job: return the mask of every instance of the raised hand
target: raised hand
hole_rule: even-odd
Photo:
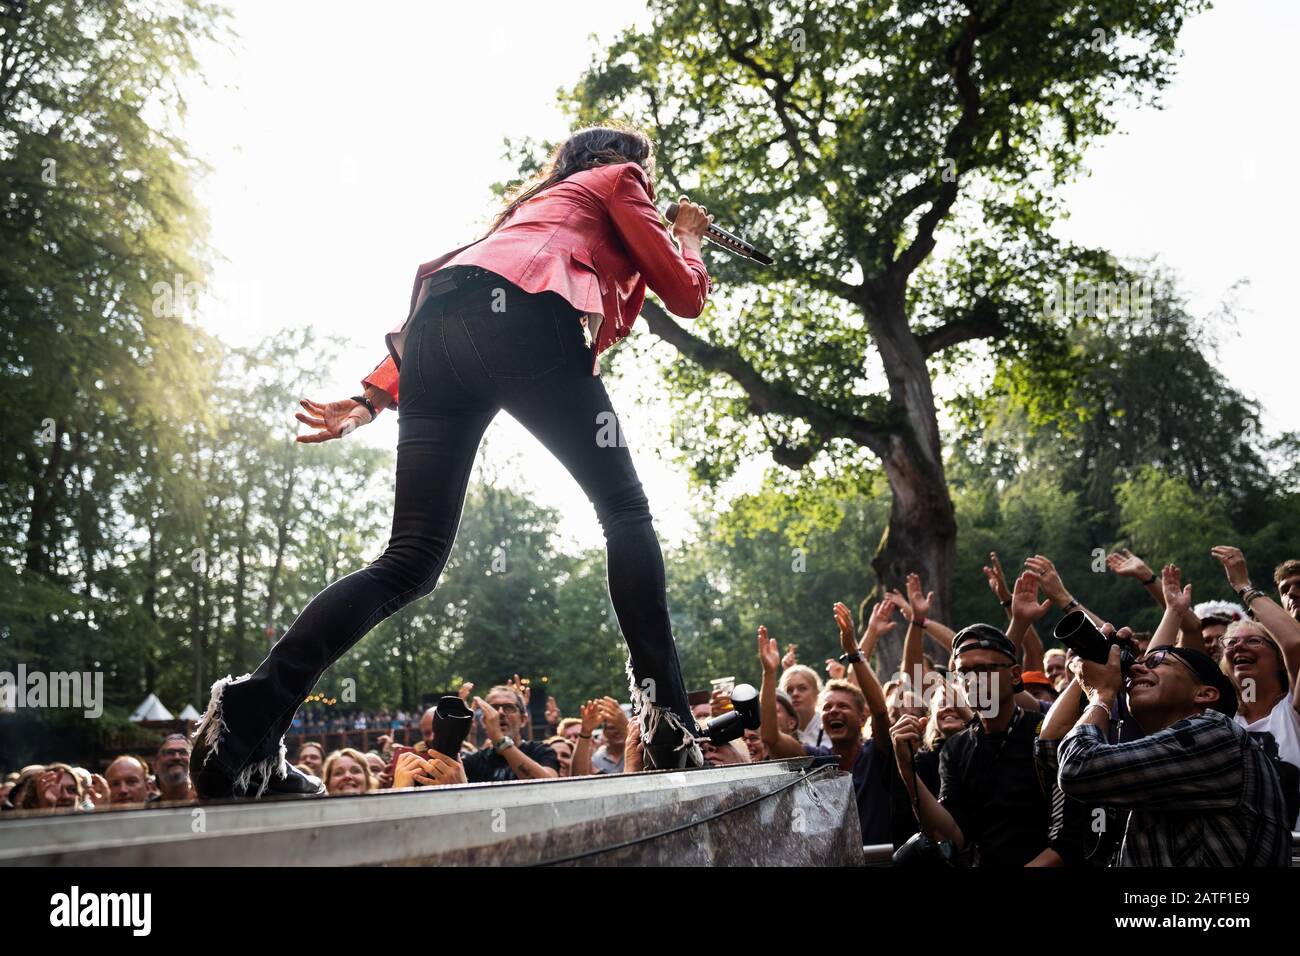
[[[1133,554],[1129,549],[1122,548],[1106,557],[1106,564],[1109,570],[1119,576],[1133,578],[1144,583],[1148,582],[1153,576],[1151,570],[1141,558]]]
[[[1011,598],[1011,593],[1008,587],[1005,575],[996,551],[990,551],[989,556],[990,564],[983,567],[982,569],[990,588],[999,602],[1005,605]]]
[[[463,682],[458,690],[458,695],[463,701],[468,702],[475,685],[471,682]]]
[[[1036,574],[1043,590],[1050,600],[1063,606],[1071,601],[1072,597],[1066,589],[1058,572],[1050,559],[1042,555],[1037,555],[1026,559],[1025,564],[1028,569]]]
[[[1216,546],[1211,549],[1211,555],[1222,564],[1231,587],[1237,592],[1251,584],[1244,554],[1239,548],[1232,546]]]
[[[778,645],[775,639],[769,638],[767,629],[763,626],[759,626],[757,642],[759,658],[765,674],[776,676],[781,668],[782,662]]]
[[[296,435],[296,441],[302,443],[318,443],[343,437],[373,420],[369,410],[363,405],[350,399],[346,399],[322,404],[305,399],[299,401],[305,412],[295,412],[295,419],[318,430],[305,434]]]
[[[887,592],[885,598],[888,602],[897,607],[904,619],[910,623],[912,620],[912,610],[911,605],[906,597],[896,589]]]
[[[500,741],[503,736],[500,714],[496,709],[480,697],[475,696],[473,700],[473,709],[481,712],[483,716],[483,724],[488,737],[495,743]]]
[[[49,770],[41,773],[37,781],[38,805],[43,808],[57,807],[60,795],[60,787],[62,779],[62,772],[57,770]]]
[[[581,720],[581,732],[583,736],[589,737],[601,723],[601,709],[598,701],[588,700],[580,708]]]
[[[1192,587],[1190,583],[1184,588],[1181,583],[1181,573],[1178,567],[1172,564],[1163,566],[1162,573],[1162,589],[1164,594],[1167,610],[1181,615],[1189,610],[1191,604]]]
[[[613,697],[605,696],[597,702],[604,724],[612,726],[621,727],[626,731],[629,721],[621,706]]]
[[[828,657],[824,663],[827,674],[830,679],[843,679],[847,671],[844,665],[837,660]]]
[[[89,795],[93,803],[96,807],[109,805],[111,801],[110,788],[107,781],[102,775],[96,773],[92,775],[92,781]]]
[[[851,611],[843,602],[836,602],[833,607],[833,613],[838,627],[841,649],[846,653],[854,653],[858,649],[855,629]]]
[[[1035,572],[1025,571],[1017,578],[1011,598],[1012,620],[1016,622],[1031,625],[1042,619],[1052,607],[1051,600],[1038,601],[1040,578]]]
[[[798,663],[796,651],[798,646],[792,643],[787,645],[787,649],[785,654],[781,661],[781,665],[783,669],[788,669]]]
[[[923,620],[927,618],[934,599],[934,591],[923,594],[920,577],[914,573],[909,573],[906,580],[907,596],[912,613],[912,620],[919,618]]]
[[[547,705],[545,713],[545,718],[549,726],[556,727],[562,718],[562,715],[555,697],[552,696],[547,698]]]
[[[512,679],[506,681],[506,685],[512,689],[522,698],[525,710],[528,708],[531,696],[531,687],[521,680],[519,675],[515,674]]]

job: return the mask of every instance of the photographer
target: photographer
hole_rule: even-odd
[[[1059,787],[1066,795],[1087,803],[1099,803],[1127,812],[1118,866],[1289,866],[1290,834],[1277,774],[1263,750],[1232,720],[1237,704],[1233,684],[1205,653],[1186,647],[1160,647],[1132,665],[1128,683],[1129,708],[1148,735],[1136,742],[1109,744],[1105,735],[1123,682],[1120,648],[1115,645],[1105,666],[1075,657],[1069,665],[1090,704],[1057,749]],[[1050,773],[1050,750],[1040,751]]]

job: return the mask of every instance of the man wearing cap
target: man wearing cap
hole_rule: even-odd
[[[1013,638],[1022,636],[1034,620],[1025,610],[1031,602],[1039,619],[1050,607],[1050,602],[1037,603],[1038,577],[1026,572],[1024,588],[1017,582],[1018,601],[1013,598],[1012,638],[988,624],[973,624],[954,635],[952,650],[956,677],[963,683],[978,720],[947,740],[940,757],[940,786],[938,798],[909,770],[913,753],[920,748],[922,726],[917,718],[906,714],[890,729],[900,773],[927,836],[937,842],[950,841],[957,850],[970,850],[975,866],[1061,865],[1065,854],[1049,835],[1050,805],[1035,766],[1035,738],[1043,717],[1039,711],[1027,711],[1016,701],[1021,685],[1020,648]]]
[[[1105,737],[1123,681],[1119,647],[1113,647],[1107,665],[1074,658],[1070,666],[1090,703],[1056,750],[1060,789],[1070,797],[1117,808],[1126,819],[1118,866],[1290,866],[1290,833],[1277,773],[1260,746],[1233,719],[1238,704],[1233,683],[1205,653],[1188,647],[1166,646],[1150,652],[1132,666],[1126,687],[1130,710],[1148,735],[1137,741],[1110,745]]]

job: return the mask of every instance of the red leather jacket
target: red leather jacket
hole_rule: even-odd
[[[527,292],[555,291],[580,311],[602,316],[593,349],[596,356],[629,333],[643,305],[647,284],[663,301],[670,313],[693,319],[702,311],[711,287],[707,270],[697,253],[676,247],[652,200],[652,187],[642,167],[630,162],[592,168],[569,176],[522,205],[497,232],[418,267],[408,317],[385,337],[390,353],[362,382],[390,394],[397,405],[399,373],[406,327],[427,295],[427,279],[440,270],[458,265],[477,266],[495,272]]]

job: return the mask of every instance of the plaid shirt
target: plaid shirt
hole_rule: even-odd
[[[1118,866],[1232,867],[1290,865],[1290,829],[1286,823],[1283,797],[1275,770],[1260,747],[1234,722],[1217,711],[1209,710],[1130,743],[1110,744],[1097,726],[1078,724],[1055,749],[1039,745],[1038,757],[1045,772],[1056,772],[1061,790],[1071,798],[1128,812]]]

